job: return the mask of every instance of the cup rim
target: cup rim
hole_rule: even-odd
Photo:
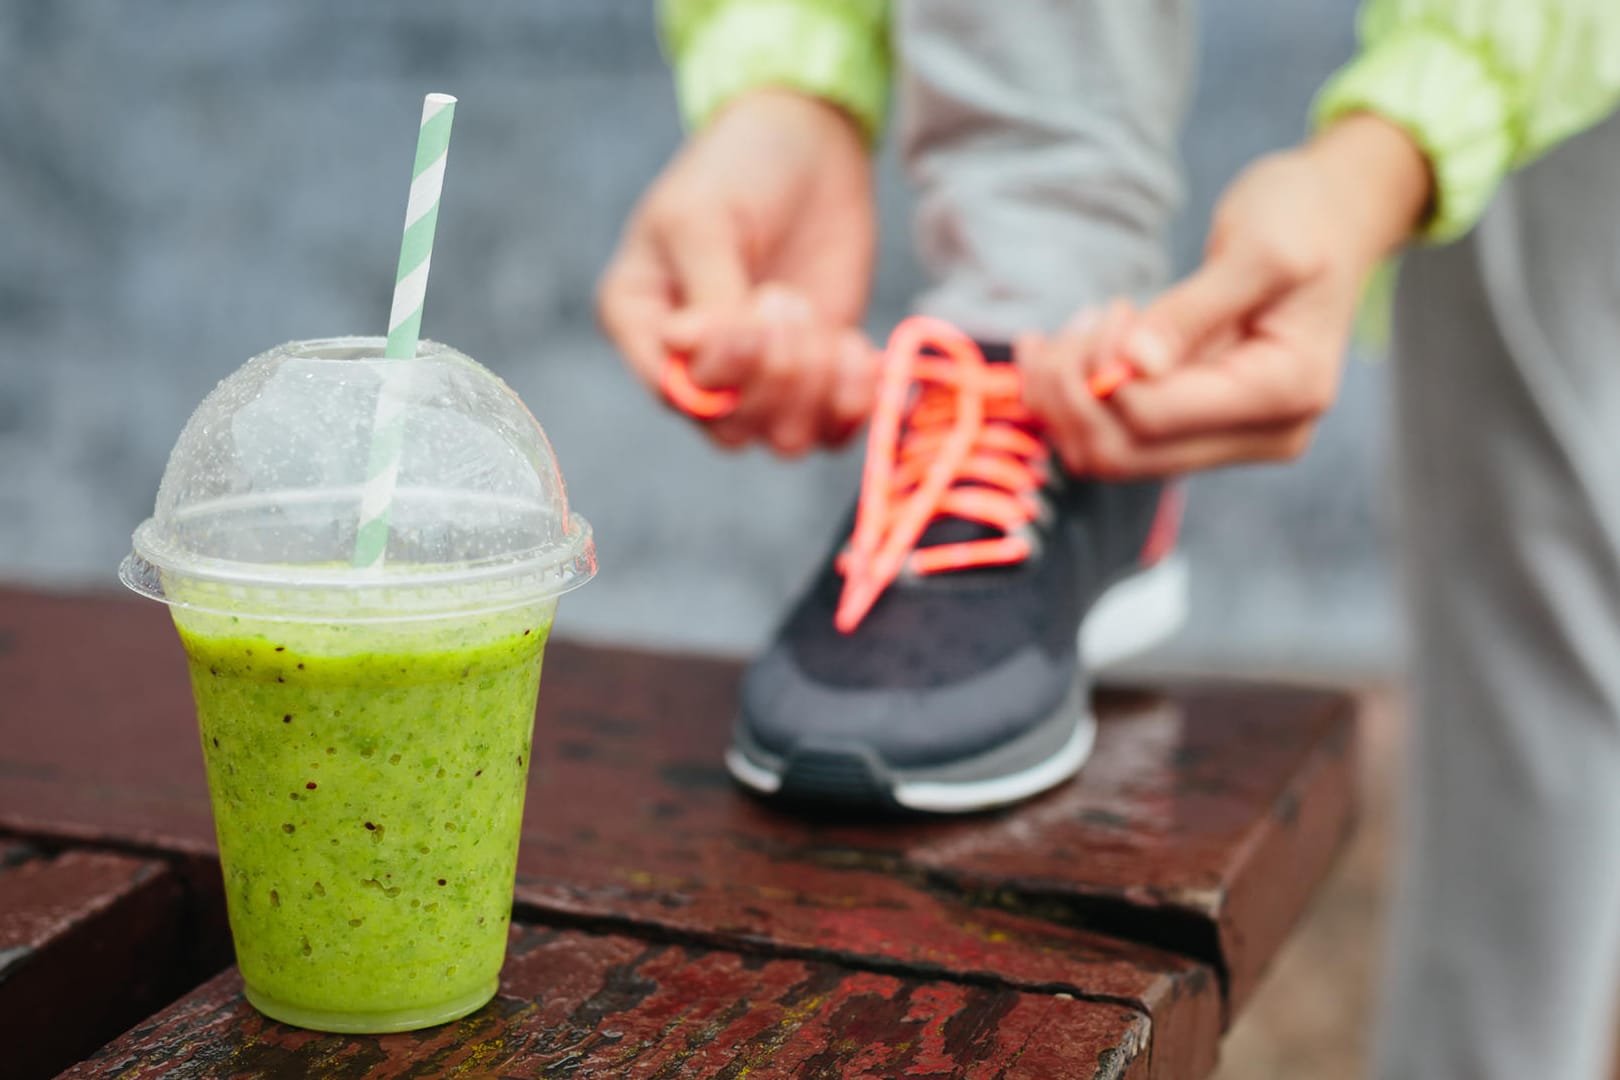
[[[538,547],[485,560],[432,564],[387,564],[378,568],[358,569],[345,565],[270,564],[195,555],[162,542],[156,518],[147,518],[133,532],[132,549],[119,566],[119,581],[138,594],[172,607],[273,620],[375,622],[489,613],[552,599],[581,586],[597,573],[593,532],[587,520],[576,512],[569,514],[566,545]]]

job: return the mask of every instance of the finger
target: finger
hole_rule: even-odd
[[[1027,376],[1026,400],[1033,412],[1043,420],[1049,442],[1054,446],[1066,470],[1076,475],[1092,472],[1096,457],[1110,453],[1124,438],[1119,423],[1091,395],[1087,374],[1108,315],[1090,309],[1079,312],[1044,349],[1033,350],[1034,360]],[[1033,348],[1028,343],[1019,346],[1029,354]]]
[[[684,354],[672,354],[666,362],[659,389],[671,405],[691,418],[703,421],[716,420],[728,415],[735,409],[738,395],[734,389],[712,390],[701,387],[692,381]]]
[[[800,326],[806,326],[814,323],[816,313],[812,301],[802,290],[773,280],[762,285],[755,291],[752,303],[752,309],[755,315],[764,322]]]
[[[794,420],[788,430],[803,441],[805,448],[836,443],[842,433],[834,421],[835,407],[843,365],[841,332],[832,326],[819,322],[801,329],[800,362],[803,367],[790,412]]]
[[[824,437],[829,444],[836,446],[848,441],[869,419],[874,406],[880,369],[879,353],[858,330],[842,331],[834,342],[838,359],[834,372],[834,381],[830,394],[829,416]]]
[[[1094,319],[1092,327],[1092,343],[1087,347],[1083,369],[1086,374],[1087,386],[1091,396],[1099,400],[1106,400],[1122,386],[1138,375],[1138,371],[1125,355],[1124,345],[1136,316],[1134,306],[1125,301],[1115,301],[1101,317]]]
[[[1099,319],[1093,322],[1090,331],[1091,342],[1087,350],[1082,373],[1088,377],[1097,375],[1125,358],[1125,343],[1137,317],[1137,311],[1131,303],[1122,299],[1116,299],[1110,303]]]
[[[597,314],[603,331],[626,359],[632,371],[649,387],[658,387],[665,360],[665,350],[660,330],[671,314],[671,283],[657,259],[646,248],[631,240],[615,256],[599,280],[597,292]]]
[[[1045,336],[1035,332],[1024,332],[1015,336],[1012,343],[1012,358],[1015,365],[1020,369],[1026,392],[1025,404],[1028,405],[1029,369],[1038,363],[1043,356],[1046,343]]]
[[[1013,347],[1014,358],[1020,369],[1024,405],[1040,423],[1043,435],[1065,469],[1076,474],[1082,469],[1084,461],[1084,445],[1076,434],[1062,405],[1063,395],[1056,376],[1058,362],[1054,357],[1054,343],[1037,334],[1029,333],[1016,338]]]
[[[759,288],[744,307],[719,310],[686,309],[670,320],[669,342],[697,341],[692,355],[693,381],[708,387],[725,387],[726,408],[712,412],[708,418],[719,426],[711,432],[722,445],[735,446],[753,441],[765,434],[761,416],[770,414],[769,397],[780,392],[767,368],[768,361],[782,368],[781,341],[772,339],[773,326],[807,322],[813,311],[807,297],[786,286],[769,283]]]
[[[1026,332],[1015,336],[1012,346],[1013,359],[1020,372],[1023,404],[1044,426],[1050,426],[1052,421],[1047,415],[1049,407],[1056,399],[1055,382],[1049,356],[1051,344],[1043,335],[1035,332]]]
[[[741,238],[728,216],[722,215],[685,216],[668,228],[664,236],[663,255],[671,270],[682,307],[708,309],[724,312],[743,308],[751,289]]]
[[[1033,336],[1020,340],[1014,347],[1025,377],[1027,405],[1048,419],[1048,436],[1070,472],[1112,480],[1165,476],[1245,461],[1279,460],[1299,455],[1307,445],[1313,424],[1309,421],[1152,443],[1142,443],[1087,392],[1085,381],[1074,376],[1085,369],[1074,354],[1096,347],[1103,320],[1075,320],[1066,329],[1067,338],[1049,347]]]
[[[770,436],[773,424],[793,394],[792,382],[797,368],[798,333],[808,322],[813,311],[807,299],[783,285],[763,285],[745,310],[727,321],[725,333],[704,357],[710,377],[728,379],[727,385],[738,387],[737,401],[717,432],[727,442],[752,441]],[[789,432],[789,440],[799,441],[801,437]]]
[[[1282,261],[1251,254],[1245,246],[1235,245],[1211,256],[1200,268],[1145,309],[1123,344],[1123,353],[1142,374],[1154,379],[1182,364],[1211,335],[1239,323],[1281,291],[1290,281],[1290,268]]]
[[[1090,475],[1108,475],[1112,462],[1129,449],[1132,439],[1120,418],[1093,394],[1092,372],[1109,362],[1133,313],[1129,305],[1115,302],[1102,316],[1087,320],[1077,320],[1060,341],[1055,372],[1070,449],[1064,460],[1070,471]]]
[[[746,448],[753,440],[751,432],[747,429],[722,419],[705,424],[701,429],[711,442],[728,451],[734,451]]]
[[[691,383],[700,390],[730,390],[746,376],[749,347],[746,330],[736,325],[750,285],[740,235],[732,219],[724,213],[678,214],[663,212],[649,216],[648,234],[669,282],[668,291],[679,306],[661,328],[663,349],[686,360]],[[703,407],[696,412],[706,417],[726,412],[731,402],[695,394],[690,399]],[[661,383],[668,393],[668,372]]]
[[[664,339],[670,348],[687,352],[691,358],[693,381],[704,388],[739,388],[754,377],[760,365],[760,354],[765,347],[765,332],[769,323],[804,324],[810,322],[814,311],[807,297],[785,285],[769,283],[760,287],[745,305],[723,308],[685,308],[670,316]]]
[[[1079,363],[1079,354],[1073,344],[1060,357],[1059,350],[1062,332],[1051,340],[1037,333],[1026,333],[1015,338],[1013,349],[1014,357],[1019,366],[1023,388],[1023,404],[1039,423],[1046,438],[1062,455],[1067,449],[1068,420],[1057,372],[1061,363]]]
[[[686,353],[691,382],[706,390],[743,390],[756,378],[761,361],[760,355],[764,347],[764,329],[757,319],[746,313],[703,313],[697,323],[701,328]]]
[[[766,439],[777,453],[787,457],[797,457],[806,452],[816,440],[822,410],[832,382],[831,366],[835,359],[830,348],[829,337],[821,328],[809,324],[778,323],[773,326],[774,334],[782,338],[783,373],[774,386],[776,397],[770,401],[765,414]]]
[[[732,313],[695,307],[672,310],[662,329],[663,340],[667,347],[673,351],[688,353],[696,350],[699,344]]]
[[[744,446],[758,438],[760,430],[757,420],[757,399],[760,381],[766,361],[767,335],[764,327],[751,327],[747,333],[734,332],[712,344],[700,354],[711,379],[724,380],[724,386],[735,388],[731,409],[707,423],[707,428],[715,441],[729,448]],[[695,357],[692,368],[697,369],[699,361]]]
[[[763,347],[764,322],[808,324],[814,312],[808,297],[800,291],[778,283],[768,283],[757,290],[751,306],[743,311],[687,308],[672,314],[666,325],[664,340],[672,355],[661,385],[666,396],[687,414],[706,422],[723,418],[736,412],[741,397],[739,387],[748,384],[759,367],[757,354]],[[686,368],[695,354],[698,358],[696,376]]]
[[[1136,382],[1120,390],[1111,401],[1114,410],[1138,439],[1153,442],[1244,428],[1284,425],[1316,418],[1329,407],[1337,389],[1340,360],[1323,350],[1303,349],[1272,339],[1252,339],[1200,363],[1180,367],[1160,379]]]
[[[765,438],[779,452],[793,457],[807,449],[814,438],[818,404],[817,371],[809,366],[815,359],[814,307],[800,290],[775,282],[760,287],[755,293],[750,309],[761,334],[761,358],[754,377],[746,388],[738,409],[739,421],[753,425],[757,437]]]
[[[1116,481],[1173,476],[1220,467],[1291,460],[1300,456],[1308,449],[1315,426],[1314,421],[1307,421],[1179,439],[1157,444],[1126,444],[1117,452],[1094,463],[1094,473],[1102,478]]]

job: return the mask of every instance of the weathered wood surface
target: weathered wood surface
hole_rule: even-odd
[[[75,596],[0,588],[0,830],[19,835],[213,855],[214,841],[188,680],[178,640],[162,606],[109,592]]]
[[[245,1003],[235,971],[219,977],[64,1074],[71,1079],[196,1080],[494,1077],[735,1078],[978,1078],[1004,1080],[1055,1080],[1066,1077],[1139,1079],[1145,1075],[1148,1021],[1134,1009],[1070,998],[853,970],[825,963],[751,957],[725,951],[577,932],[522,928],[515,930],[501,993],[489,1006],[460,1022],[421,1032],[386,1036],[340,1036],[301,1031],[262,1018]]]
[[[1325,873],[1351,821],[1352,716],[1339,696],[1269,687],[1194,687],[1165,694],[1111,693],[1099,699],[1102,727],[1096,755],[1078,782],[1022,808],[967,820],[873,823],[801,820],[761,805],[735,791],[720,765],[739,667],[729,661],[554,644],[548,652],[518,881],[519,912],[529,920],[814,963],[1122,1003],[1152,1018],[1151,1072],[1157,1076],[1201,1076],[1212,1064],[1223,1016],[1239,1009]],[[49,596],[0,589],[0,702],[0,830],[206,857],[214,847],[181,652],[161,608],[129,598]]]
[[[1099,699],[1102,721],[1096,754],[1077,782],[1023,807],[972,819],[883,825],[810,821],[764,809],[735,793],[721,765],[738,668],[723,661],[561,647],[549,658],[541,708],[541,775],[532,788],[519,874],[519,898],[548,910],[649,921],[685,932],[725,933],[730,941],[759,938],[806,948],[843,947],[912,962],[967,966],[987,956],[982,942],[955,944],[949,924],[964,912],[1004,908],[1175,950],[1212,965],[1226,978],[1233,1003],[1240,1007],[1330,866],[1353,821],[1353,718],[1346,698],[1282,688],[1197,688],[1169,694],[1111,693]],[[1002,955],[994,968],[1034,982],[1063,980],[1033,956],[1023,968]],[[900,939],[899,927],[922,927]]]
[[[227,962],[224,950],[215,950],[210,968],[205,946],[187,928],[178,875],[159,861],[105,853],[73,852],[48,857],[21,844],[0,841],[0,1054],[0,1074],[14,1080],[48,1077],[96,1048]]]

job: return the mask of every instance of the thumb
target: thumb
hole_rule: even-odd
[[[1271,261],[1248,257],[1240,250],[1228,249],[1213,254],[1195,272],[1174,286],[1141,312],[1126,338],[1122,348],[1125,358],[1145,376],[1157,377],[1186,362],[1202,344],[1222,330],[1241,323],[1276,294],[1285,283]]]
[[[687,308],[734,309],[743,305],[751,289],[741,234],[726,215],[694,216],[675,225],[665,237],[665,254],[679,292],[681,304]]]
[[[708,390],[714,378],[721,377],[720,386],[733,386],[740,373],[716,372],[717,356],[723,360],[739,350],[727,346],[750,292],[741,236],[728,214],[688,214],[663,230],[659,244],[680,306],[670,311],[661,328],[662,344],[673,356],[664,364],[661,385],[667,396],[692,415],[710,418],[723,414],[702,403],[692,404],[682,397],[679,384],[689,380],[687,362],[696,361],[700,381],[691,385],[698,394]],[[677,372],[671,362],[678,356],[682,360]]]

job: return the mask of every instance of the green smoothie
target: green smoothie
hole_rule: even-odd
[[[480,1007],[493,995],[504,954],[541,662],[553,610],[549,606],[524,616],[410,632],[176,616],[192,676],[237,958],[251,1002],[274,1019],[336,1032],[401,1030],[452,1019]]]

